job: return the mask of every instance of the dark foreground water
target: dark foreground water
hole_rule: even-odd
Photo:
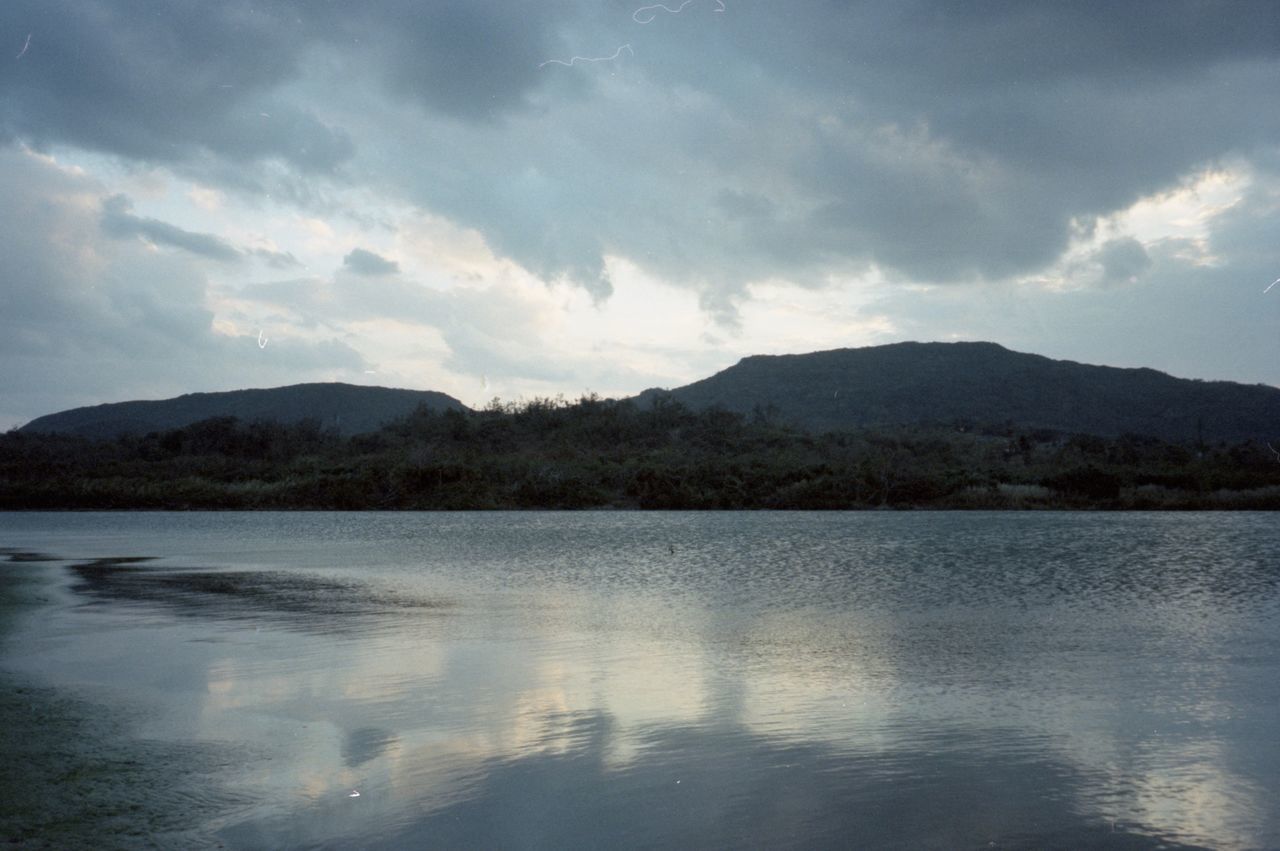
[[[680,513],[456,514],[0,514],[0,579],[12,599],[3,618],[5,837],[35,846],[423,848],[427,847],[1278,848],[1280,836],[1280,517],[1274,514]]]

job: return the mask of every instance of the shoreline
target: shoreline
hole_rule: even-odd
[[[1221,491],[1207,496],[1188,492],[1156,495],[1122,495],[1118,500],[1093,502],[1031,498],[986,493],[965,495],[960,499],[918,504],[859,504],[843,506],[702,506],[645,506],[626,504],[560,505],[537,506],[504,504],[412,505],[379,505],[375,506],[258,504],[230,505],[225,503],[141,505],[118,504],[86,505],[81,504],[16,506],[0,504],[0,514],[33,513],[83,513],[106,512],[156,513],[165,512],[264,513],[277,512],[300,513],[312,512],[389,513],[474,513],[493,512],[516,513],[572,512],[705,513],[728,512],[768,513],[816,512],[831,513],[900,512],[995,512],[1023,513],[1044,512],[1099,513],[1149,512],[1172,513],[1201,512],[1272,512],[1280,510],[1280,487],[1270,486],[1251,490]]]

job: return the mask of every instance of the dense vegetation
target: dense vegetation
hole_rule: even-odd
[[[1280,456],[1264,443],[1176,443],[1132,435],[1106,438],[959,421],[937,426],[811,434],[780,424],[776,410],[758,409],[748,416],[716,408],[696,411],[661,396],[646,405],[587,397],[575,403],[543,399],[516,406],[494,403],[482,412],[422,408],[376,432],[347,438],[313,421],[287,424],[218,417],[176,429],[106,440],[23,432],[0,435],[0,508],[407,509],[548,508],[734,509],[932,508],[1280,508]]]

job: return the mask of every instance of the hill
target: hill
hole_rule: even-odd
[[[341,383],[308,383],[275,388],[188,394],[165,400],[131,401],[76,408],[40,417],[18,429],[24,433],[61,433],[90,438],[108,438],[180,428],[212,417],[235,417],[246,422],[261,420],[290,424],[312,419],[347,436],[377,430],[387,423],[406,416],[422,405],[434,411],[467,410],[458,400],[439,392],[360,386]]]
[[[927,424],[1003,424],[1112,437],[1124,434],[1147,435],[1173,441],[1274,440],[1280,435],[1280,389],[1268,386],[1180,379],[1155,370],[1093,366],[1011,351],[993,342],[921,343],[912,342],[853,349],[840,349],[799,355],[751,356],[713,376],[673,390],[647,390],[636,399],[644,406],[664,396],[696,410],[717,406],[745,414],[772,409],[780,419],[815,433],[864,427]]]

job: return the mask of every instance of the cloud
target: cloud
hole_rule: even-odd
[[[227,4],[139,9],[101,0],[16,0],[0,11],[3,29],[36,32],[30,54],[0,70],[0,134],[42,145],[65,143],[200,171],[203,176],[310,205],[322,203],[324,178],[359,182],[480,231],[492,248],[547,281],[572,280],[601,301],[613,293],[605,257],[617,256],[700,293],[705,307],[730,323],[749,283],[783,277],[805,286],[877,268],[904,279],[946,282],[1005,279],[1052,263],[1065,251],[1074,228],[1125,207],[1225,155],[1250,156],[1275,144],[1280,117],[1265,109],[1277,68],[1273,37],[1280,11],[1273,3],[991,4],[957,7],[935,0],[913,2],[736,4],[720,13],[703,3],[639,26],[626,6],[553,1],[529,10],[496,0],[446,0],[429,11],[404,0],[359,5],[282,2],[263,8]],[[538,67],[558,55],[606,55],[624,42],[634,49],[611,63]]]
[[[132,213],[133,205],[124,195],[113,195],[102,202],[102,227],[104,232],[120,240],[135,236],[153,244],[173,247],[201,256],[222,262],[236,262],[242,258],[239,251],[216,236],[188,231],[156,219],[138,217]]]
[[[999,281],[1055,263],[1078,228],[1171,186],[1223,156],[1252,155],[1270,145],[1280,121],[1256,107],[1267,99],[1276,59],[1253,28],[1277,21],[1276,8],[1176,4],[1119,8],[1035,3],[956,10],[939,3],[799,4],[739,4],[719,15],[694,7],[644,28],[585,16],[563,30],[576,35],[568,53],[592,53],[584,44],[632,43],[635,53],[609,65],[549,69],[530,109],[512,111],[500,125],[476,124],[395,112],[395,104],[362,104],[393,132],[358,139],[373,161],[397,164],[387,187],[482,233],[493,249],[547,280],[570,279],[604,299],[611,291],[603,259],[612,254],[701,293],[704,306],[730,322],[748,283],[777,277],[816,287],[829,278],[883,269],[891,278],[940,282]],[[432,138],[434,153],[405,168],[397,138]]]
[[[246,316],[259,307],[277,311],[298,326],[342,328],[365,324],[375,328],[390,322],[416,329],[423,336],[428,329],[437,333],[448,350],[440,365],[460,374],[509,379],[570,380],[581,355],[558,345],[553,333],[558,317],[555,302],[542,287],[502,283],[436,290],[405,278],[391,278],[372,286],[353,276],[339,274],[331,279],[316,278],[252,284],[227,295],[227,299],[243,304]]]
[[[1179,188],[1209,168],[1258,177],[1253,192],[1273,192],[1280,114],[1268,108],[1279,66],[1280,5],[1249,1],[948,3],[941,0],[753,2],[699,3],[639,25],[629,4],[555,0],[531,5],[489,0],[384,0],[358,5],[291,0],[184,5],[147,0],[14,0],[0,5],[0,31],[33,35],[21,61],[0,62],[0,143],[87,165],[101,185],[53,169],[39,180],[52,208],[31,201],[17,229],[48,250],[5,255],[7,265],[49,288],[9,287],[2,297],[51,321],[21,329],[30,338],[113,315],[141,291],[110,283],[123,274],[174,275],[174,294],[153,293],[156,329],[181,314],[188,330],[221,320],[232,337],[253,325],[250,276],[267,269],[334,268],[350,246],[378,246],[400,263],[360,247],[298,304],[259,307],[298,320],[298,334],[351,333],[354,322],[396,322],[429,332],[432,359],[449,343],[459,371],[494,350],[493,370],[557,372],[450,285],[489,294],[534,275],[554,294],[576,286],[600,312],[623,295],[622,267],[679,290],[700,313],[692,339],[791,346],[798,332],[761,339],[763,292],[774,307],[792,300],[856,336],[878,327],[918,336],[973,331],[1033,350],[1052,345],[1078,355],[1086,340],[1119,357],[1125,345],[1153,356],[1170,341],[1138,329],[1155,301],[1179,321],[1225,327],[1207,288],[1231,286],[1226,273],[1275,280],[1274,226],[1263,195],[1218,215],[1211,256],[1169,223],[1164,234],[1115,226],[1121,211]],[[149,195],[138,174],[197,179],[207,205],[184,217],[185,196]],[[428,251],[397,228],[417,216],[469,240],[461,260],[452,244]],[[204,299],[217,288],[246,291],[244,315],[224,315]],[[1231,307],[1245,337],[1265,338],[1265,316]],[[1051,313],[1066,309],[1086,329],[1075,343],[1060,334]],[[1194,354],[1220,374],[1227,356],[1205,349]],[[611,61],[558,66],[550,58],[615,56]],[[322,223],[328,232],[295,236],[300,218]]]
[[[149,2],[122,4],[100,0],[18,0],[0,6],[0,30],[33,32],[31,48],[19,63],[6,63],[0,71],[0,137],[17,138],[42,148],[59,142],[151,162],[178,163],[207,152],[240,161],[276,158],[304,171],[329,172],[352,153],[347,136],[318,120],[312,111],[270,100],[271,90],[295,76],[305,41],[290,33],[286,22],[293,19],[287,3],[273,9],[256,9],[238,3],[179,6]]]
[[[311,15],[316,36],[370,60],[380,81],[397,98],[404,98],[434,112],[471,122],[492,122],[504,114],[524,108],[540,82],[534,72],[551,47],[555,25],[575,9],[573,4],[555,0],[531,7],[499,0],[434,0],[427,15],[421,5],[411,0],[393,0],[354,7],[342,4],[331,6],[328,17]]]
[[[1258,237],[1280,233],[1280,173],[1259,172],[1246,195],[1209,220],[1204,239],[1163,239],[1145,245],[1130,237],[1110,238],[1067,269],[1069,287],[1048,288],[1031,281],[994,286],[972,285],[887,290],[868,309],[888,317],[901,331],[901,339],[990,339],[1018,350],[1084,362],[1130,367],[1151,367],[1183,377],[1277,384],[1277,342],[1280,338],[1280,311],[1270,299],[1280,287],[1265,296],[1261,290],[1280,273],[1280,242]],[[1206,265],[1204,255],[1219,258]]]
[[[246,253],[260,260],[272,269],[286,269],[302,266],[301,262],[291,253],[262,248],[254,248],[246,251]]]
[[[1101,246],[1097,253],[1097,261],[1101,266],[1103,283],[1109,285],[1124,283],[1135,283],[1140,275],[1150,268],[1152,261],[1143,245],[1137,240],[1131,237],[1122,237],[1109,240]]]
[[[216,332],[213,312],[205,306],[208,266],[187,251],[155,253],[134,240],[104,239],[101,216],[105,206],[127,225],[133,218],[93,180],[34,154],[0,150],[0,192],[7,201],[0,209],[0,255],[5,256],[6,274],[0,277],[0,357],[7,366],[0,376],[1,428],[72,406],[134,398],[159,397],[186,392],[293,383],[360,371],[366,362],[350,345],[331,336],[274,335],[266,350],[256,345],[256,330],[236,335]]]
[[[343,267],[355,274],[366,276],[381,276],[397,274],[400,270],[398,263],[387,259],[371,251],[357,247],[343,257]]]
[[[303,265],[292,253],[261,247],[242,249],[213,234],[190,231],[158,219],[134,215],[132,201],[123,195],[117,194],[102,199],[100,223],[103,232],[116,239],[125,240],[136,237],[151,245],[173,248],[223,263],[236,263],[247,257],[257,259],[269,268],[279,270],[295,268]]]
[[[21,60],[0,67],[0,138],[20,139],[39,147],[63,143],[152,162],[189,163],[209,154],[243,164],[277,160],[308,174],[332,174],[353,155],[349,133],[322,118],[323,102],[301,105],[282,93],[305,75],[308,59],[321,52],[365,73],[358,75],[362,85],[371,79],[393,96],[460,119],[485,120],[521,106],[538,81],[530,72],[549,46],[551,27],[571,8],[565,2],[543,2],[535,13],[525,13],[500,0],[441,0],[427,9],[406,0],[351,5],[285,0],[271,4],[223,3],[180,6],[147,0],[125,4],[104,0],[13,0],[0,6],[0,32],[32,32],[32,47]]]

